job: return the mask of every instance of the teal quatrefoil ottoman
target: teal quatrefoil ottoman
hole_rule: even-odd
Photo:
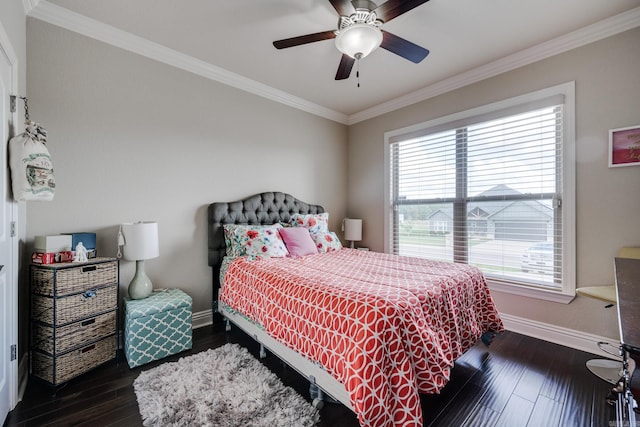
[[[147,298],[136,300],[125,297],[125,316],[124,349],[129,368],[133,368],[165,357],[192,348],[192,314],[191,310],[192,300],[190,296],[178,289],[170,289],[166,290],[156,290]]]

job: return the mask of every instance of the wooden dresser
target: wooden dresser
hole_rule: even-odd
[[[118,260],[114,258],[94,258],[87,262],[77,263],[62,263],[30,266],[31,298],[31,374],[55,386],[59,385],[102,364],[115,358],[117,348],[119,268]]]

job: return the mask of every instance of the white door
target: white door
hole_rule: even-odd
[[[16,73],[16,58],[5,34],[3,29],[0,25],[0,135],[3,142],[0,152],[0,162],[3,170],[0,174],[0,263],[1,267],[0,272],[0,421],[4,422],[8,413],[17,404],[17,351],[16,346],[17,332],[17,238],[13,238],[12,225],[17,218],[17,212],[16,203],[11,200],[9,173],[7,157],[7,144],[12,135],[15,115],[10,110],[10,95],[14,93],[17,86]]]

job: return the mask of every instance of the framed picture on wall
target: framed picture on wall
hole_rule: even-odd
[[[609,133],[609,167],[618,167],[625,166],[640,165],[640,125],[636,126],[610,130]]]

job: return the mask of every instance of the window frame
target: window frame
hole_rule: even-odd
[[[562,179],[562,261],[562,275],[561,288],[552,289],[501,280],[487,279],[490,289],[500,292],[564,303],[569,303],[575,296],[576,281],[575,192],[575,81],[561,84],[456,113],[384,133],[384,253],[392,253],[393,247],[391,240],[393,233],[392,227],[398,227],[393,218],[393,193],[391,175],[391,146],[400,137],[409,137],[413,134],[436,131],[444,128],[456,126],[456,122],[463,121],[470,118],[498,114],[509,114],[502,112],[525,108],[549,97],[564,96],[563,110]]]

